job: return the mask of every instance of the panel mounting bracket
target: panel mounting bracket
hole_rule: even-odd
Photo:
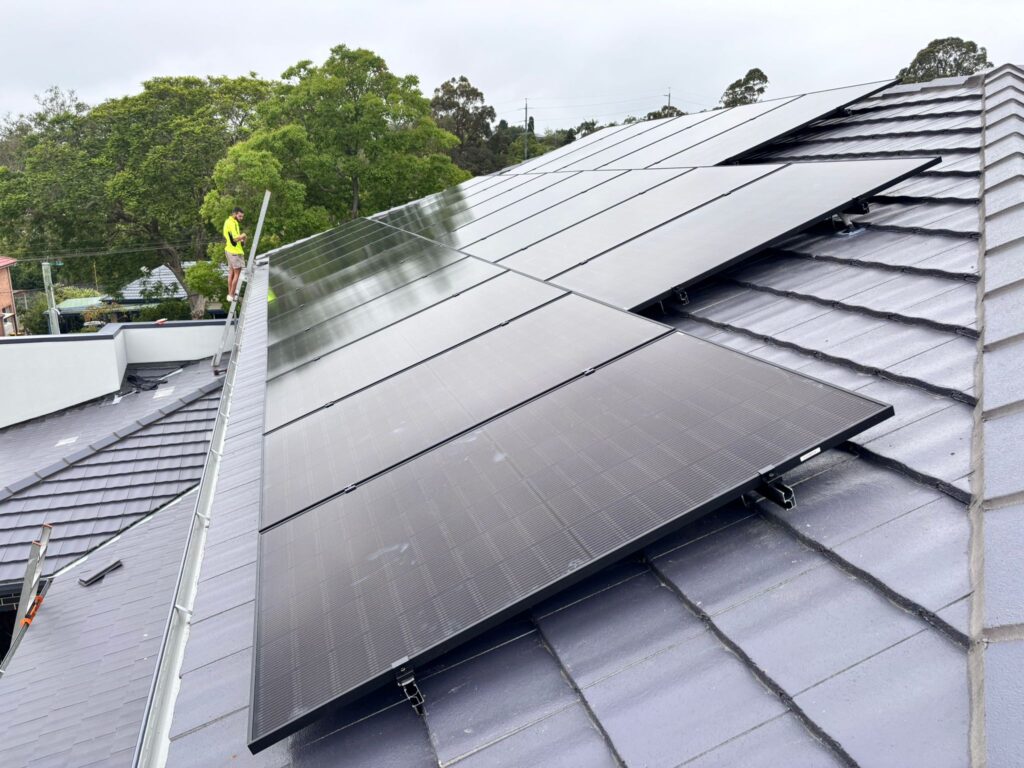
[[[687,292],[680,287],[675,287],[673,290],[674,295],[680,304],[685,305],[689,304],[689,300]]]
[[[399,666],[396,670],[396,682],[411,705],[417,715],[424,716],[424,709],[425,698],[419,687],[412,669],[404,666]]]
[[[770,469],[761,471],[761,479],[756,491],[762,496],[785,510],[793,509],[796,505],[794,492],[792,488],[784,483],[781,478]]]

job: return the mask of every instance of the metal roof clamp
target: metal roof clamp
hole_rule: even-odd
[[[687,292],[683,290],[681,286],[676,286],[673,290],[675,297],[680,304],[685,306],[685,305],[689,304],[689,300]]]
[[[401,665],[405,663],[408,659],[403,659],[392,665],[396,670],[396,680],[398,685],[416,713],[422,717],[424,714],[424,708],[425,698],[417,683],[412,669]]]
[[[756,490],[763,497],[785,510],[790,510],[796,507],[794,490],[785,484],[780,476],[775,473],[774,468],[769,467],[759,471],[760,481]]]

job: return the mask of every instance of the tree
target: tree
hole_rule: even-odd
[[[934,40],[918,52],[912,62],[898,73],[897,77],[904,83],[922,82],[944,77],[969,76],[992,66],[987,57],[986,47],[979,47],[974,41],[966,41],[958,37],[950,37]]]
[[[769,82],[763,71],[758,68],[752,68],[741,78],[731,83],[722,94],[721,105],[726,108],[755,103],[762,97]]]
[[[670,105],[667,105],[647,114],[643,120],[653,120],[681,116],[687,114],[681,110]]]
[[[456,164],[476,175],[492,172],[501,168],[486,142],[492,135],[491,123],[496,117],[495,110],[484,102],[484,94],[463,75],[458,78],[451,78],[436,89],[430,103],[433,117],[439,127],[451,133],[459,139],[460,144],[451,150],[451,157]]]
[[[268,153],[279,161],[281,182],[296,182],[293,192],[305,195],[301,207],[326,212],[331,223],[385,209],[446,188],[470,176],[452,163],[449,153],[458,140],[450,133],[438,127],[431,116],[430,103],[419,90],[416,76],[399,77],[389,70],[385,61],[371,51],[340,46],[333,48],[327,60],[319,66],[304,60],[282,73],[284,81],[260,110],[261,130],[233,149],[241,152],[223,162],[242,162],[245,149]],[[212,194],[227,195],[220,181]],[[262,159],[264,170],[271,170]]]
[[[206,258],[210,232],[199,208],[212,185],[213,168],[232,144],[249,134],[257,105],[268,96],[270,85],[254,77],[222,78],[171,77],[149,80],[138,95],[113,99],[87,111],[74,98],[51,91],[37,114],[19,117],[3,136],[17,136],[16,163],[0,174],[0,242],[8,252],[62,250],[101,253],[91,258],[68,258],[61,277],[67,282],[97,282],[111,294],[139,275],[139,268],[165,264],[185,286],[183,262]],[[188,296],[194,316],[201,317],[206,302],[201,295]]]

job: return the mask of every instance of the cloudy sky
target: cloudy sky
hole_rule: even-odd
[[[74,90],[88,103],[139,91],[141,82],[155,75],[256,73],[271,78],[301,59],[323,60],[334,44],[368,48],[383,56],[397,74],[416,74],[428,96],[442,80],[465,73],[503,118],[520,121],[526,96],[539,127],[569,126],[592,117],[606,122],[657,108],[671,87],[672,103],[689,112],[715,104],[726,84],[756,65],[770,77],[769,97],[890,78],[934,37],[961,36],[986,46],[993,63],[1024,63],[1024,4],[1019,0],[806,2],[647,0],[521,0],[503,3],[457,0],[373,0],[361,2],[314,0],[223,2],[188,0],[150,2],[58,0],[4,0],[0,60],[0,116],[33,109],[33,96],[52,85]]]

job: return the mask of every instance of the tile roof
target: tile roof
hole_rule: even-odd
[[[54,579],[43,605],[0,681],[0,722],[4,723],[4,739],[0,749],[4,766],[124,766],[131,762],[142,718],[142,711],[180,565],[184,539],[197,495],[193,492],[180,497],[82,562]],[[78,581],[119,559],[123,565],[90,586],[82,586]]]
[[[128,384],[122,394],[105,397],[88,404],[1,430],[4,439],[18,442],[18,455],[4,468],[2,478],[7,487],[0,489],[0,583],[22,581],[30,544],[45,522],[54,526],[47,554],[45,574],[54,573],[197,484],[200,478],[219,399],[221,380],[214,378],[207,360],[184,367],[153,389],[136,389]]]

